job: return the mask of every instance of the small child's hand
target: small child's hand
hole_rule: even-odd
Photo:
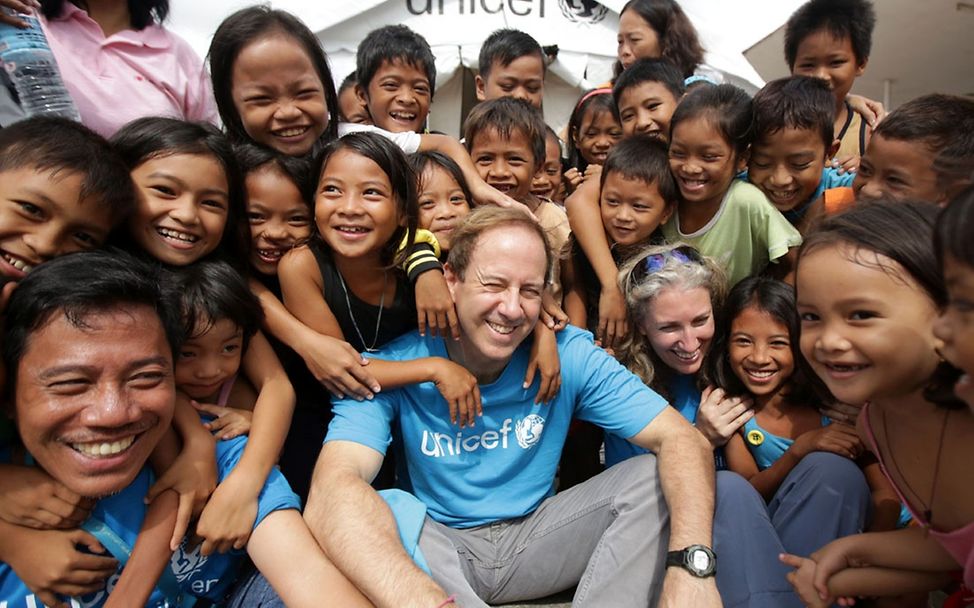
[[[350,397],[360,400],[372,398],[375,392],[380,392],[381,386],[368,371],[368,360],[359,353],[347,342],[309,330],[305,335],[298,351],[308,368],[319,382],[332,394],[339,398]]]
[[[559,331],[563,329],[567,326],[569,320],[568,316],[560,305],[555,299],[548,287],[543,290],[542,300],[541,321],[545,326],[554,331]]]
[[[602,346],[608,349],[617,346],[617,341],[621,341],[628,334],[628,319],[625,298],[617,286],[613,285],[609,288],[603,286],[599,300],[599,319],[596,338],[601,342]]]
[[[842,423],[850,425],[855,425],[858,416],[861,410],[861,406],[857,406],[835,401],[832,401],[827,403],[823,403],[819,408],[820,412],[834,422]]]
[[[200,440],[186,443],[174,462],[166,471],[150,488],[145,498],[146,505],[150,503],[162,492],[172,488],[179,496],[176,522],[169,548],[176,550],[186,534],[190,521],[200,515],[217,485],[218,477],[215,452],[215,439],[204,433],[199,433]]]
[[[58,596],[75,597],[95,592],[104,588],[105,581],[117,571],[118,563],[114,558],[105,555],[106,551],[93,535],[83,530],[33,530],[26,528],[18,528],[10,534],[18,536],[16,541],[24,550],[11,552],[7,559],[11,568],[43,605],[53,608],[68,608],[70,603],[59,600]],[[85,547],[89,552],[80,551],[79,547]]]
[[[714,448],[725,445],[731,436],[741,428],[754,414],[752,407],[752,402],[749,398],[729,397],[721,388],[707,387],[702,393],[696,419],[696,427],[711,443]]]
[[[220,440],[226,440],[249,434],[252,422],[253,411],[212,404],[202,404],[195,401],[190,402],[198,411],[215,416],[215,419],[204,424],[205,428],[212,432],[215,437]]]
[[[203,541],[200,551],[202,555],[209,555],[214,552],[225,553],[233,549],[239,550],[245,547],[252,533],[258,510],[257,499],[262,486],[255,486],[254,480],[246,480],[239,476],[234,476],[233,472],[215,489],[201,515],[196,527],[196,533]]]
[[[783,563],[796,569],[785,576],[803,603],[810,608],[828,608],[834,599],[830,597],[822,598],[813,583],[817,564],[811,559],[788,554],[780,554],[779,558]]]
[[[91,499],[82,497],[55,480],[40,468],[11,465],[0,465],[0,494],[3,498],[0,502],[0,519],[17,526],[39,529],[63,529],[77,527],[87,518],[95,502]]]
[[[831,165],[841,175],[845,173],[855,173],[859,167],[861,158],[857,155],[853,155],[849,156],[832,158]]]
[[[862,119],[865,120],[871,129],[875,129],[879,123],[887,114],[884,106],[881,102],[857,95],[853,94],[847,94],[846,100],[852,110],[861,115]]]
[[[449,335],[455,340],[459,340],[460,336],[459,322],[450,292],[442,273],[435,271],[428,271],[419,275],[414,286],[419,334],[424,336],[428,327],[432,336],[441,336],[445,338]]]
[[[563,182],[569,192],[573,192],[584,182],[584,176],[577,168],[573,167],[564,172],[563,176],[564,178]]]
[[[535,403],[541,403],[550,401],[556,397],[561,385],[560,362],[555,335],[549,328],[538,325],[535,330],[529,361],[524,381],[523,388],[528,388],[532,384],[536,373],[540,373],[541,377],[539,389],[535,399]]]
[[[861,441],[854,427],[838,423],[834,423],[827,426],[804,433],[795,440],[790,449],[800,458],[814,451],[822,451],[829,452],[852,459],[857,458],[862,449]]]
[[[584,173],[583,178],[583,182],[587,181],[591,179],[595,178],[595,181],[599,181],[598,179],[601,174],[602,170],[602,165],[593,163],[588,165]]]
[[[465,368],[447,359],[436,358],[434,365],[433,381],[443,398],[448,402],[451,423],[457,424],[461,427],[475,425],[476,417],[483,415],[481,399],[479,388],[476,378]]]

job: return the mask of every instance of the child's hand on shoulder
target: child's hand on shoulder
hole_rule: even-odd
[[[200,516],[207,502],[217,485],[218,479],[215,451],[215,439],[204,433],[198,433],[200,439],[185,443],[179,454],[168,469],[150,488],[145,498],[145,503],[149,504],[160,494],[170,489],[176,492],[179,496],[176,522],[169,548],[176,550],[187,532],[190,521]]]
[[[214,416],[214,420],[204,423],[204,427],[208,430],[219,440],[226,440],[249,434],[253,416],[253,411],[212,404],[205,404],[191,401],[192,405],[199,411]]]
[[[215,552],[226,553],[232,549],[241,550],[245,547],[252,533],[258,510],[258,496],[263,484],[258,484],[252,479],[248,479],[232,473],[216,488],[202,512],[196,527],[196,534],[202,539],[201,554],[208,555]]]
[[[94,503],[93,499],[82,497],[51,477],[40,468],[14,465],[0,465],[0,494],[3,498],[0,502],[0,519],[17,526],[38,529],[63,529],[77,527],[87,518]]]
[[[439,358],[433,358],[433,381],[436,387],[448,404],[451,423],[457,424],[461,427],[475,425],[476,417],[483,415],[479,386],[475,377],[465,368],[447,359]]]
[[[535,399],[535,403],[545,403],[554,399],[561,388],[560,360],[555,333],[547,327],[538,325],[533,333],[533,339],[529,361],[522,388],[528,388],[533,382],[536,373],[540,373],[540,383],[538,392]]]
[[[855,173],[859,168],[861,157],[858,155],[848,155],[850,156],[837,157],[832,159],[831,164],[832,168],[836,169],[839,175],[846,173]]]
[[[725,445],[732,435],[740,429],[754,414],[752,407],[753,403],[751,399],[738,396],[727,396],[722,388],[706,387],[702,393],[696,419],[696,427],[711,443],[714,448]]]
[[[33,530],[25,528],[17,528],[9,531],[7,541],[17,543],[24,550],[12,551],[6,558],[8,564],[27,587],[47,607],[67,608],[76,604],[60,600],[59,596],[75,597],[96,592],[104,588],[106,580],[116,572],[119,563],[110,556],[94,536],[83,530]]]
[[[428,328],[432,336],[451,337],[455,340],[459,340],[460,334],[459,324],[454,304],[443,274],[433,270],[422,273],[417,277],[414,288],[417,313],[418,328],[420,335],[425,335]]]

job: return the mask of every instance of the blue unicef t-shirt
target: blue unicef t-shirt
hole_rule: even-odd
[[[170,569],[183,593],[217,602],[222,601],[235,581],[244,552],[239,551],[201,556],[198,547],[191,551],[187,550],[184,542],[171,558]],[[132,549],[145,515],[146,509],[143,499],[155,479],[149,467],[145,467],[128,486],[119,492],[100,500],[92,511],[92,517],[103,522]],[[272,511],[301,508],[299,498],[293,493],[279,470],[275,468],[271,472],[258,498],[258,512],[254,525],[255,529]],[[6,563],[0,562],[0,608],[40,608],[41,604]],[[217,465],[220,482],[224,479],[239,461],[246,443],[246,436],[217,442]],[[106,580],[106,586],[103,590],[71,600],[70,605],[91,608],[102,606],[118,579],[121,569]],[[148,606],[162,606],[165,599],[156,589],[150,599]],[[5,454],[3,460],[9,461],[9,456]]]
[[[696,385],[696,376],[680,374],[674,378],[672,389],[672,406],[686,419],[694,425],[702,394]],[[638,455],[649,453],[649,451],[628,441],[623,437],[607,432],[604,437],[605,464],[607,468]]]
[[[338,400],[333,403],[334,418],[325,441],[343,440],[359,443],[384,454],[391,440],[391,429],[397,426],[407,474],[403,487],[427,505],[429,515],[436,521],[458,529],[525,516],[535,510],[553,491],[552,484],[572,416],[582,419],[626,438],[636,435],[668,404],[593,342],[591,333],[570,326],[556,335],[563,383],[556,399],[546,404],[534,404],[540,381],[537,377],[529,389],[522,388],[531,346],[522,343],[497,381],[480,387],[484,415],[476,420],[476,427],[459,429],[449,421],[448,407],[433,383],[423,383],[379,393],[372,401]],[[415,330],[386,345],[376,356],[383,359],[408,360],[433,356],[449,358],[443,339],[419,335]]]

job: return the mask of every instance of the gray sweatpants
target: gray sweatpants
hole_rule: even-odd
[[[656,457],[650,454],[632,458],[560,494],[550,497],[528,516],[466,529],[453,529],[427,518],[418,543],[431,569],[434,579],[465,608],[543,597],[577,585],[573,605],[621,608],[654,606],[660,592],[668,541],[668,513],[658,478]]]

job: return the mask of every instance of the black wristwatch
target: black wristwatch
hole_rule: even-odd
[[[699,578],[703,578],[714,576],[716,571],[716,558],[714,552],[709,547],[702,545],[691,545],[680,551],[668,551],[666,565],[667,567],[678,566],[686,570],[692,575]]]

